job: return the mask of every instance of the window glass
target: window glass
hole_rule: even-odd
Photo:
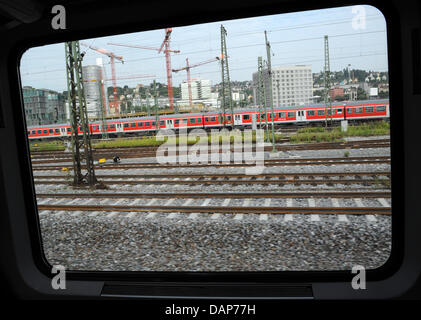
[[[203,23],[198,15],[194,25],[163,26],[157,30],[118,34],[118,28],[108,28],[109,36],[75,41],[83,55],[74,60],[82,74],[89,128],[91,128],[95,175],[104,186],[73,186],[74,177],[70,134],[64,139],[57,139],[56,128],[70,127],[68,101],[65,42],[36,46],[25,51],[19,64],[25,123],[15,127],[42,133],[27,139],[31,153],[34,200],[38,203],[37,224],[31,232],[40,232],[42,261],[74,271],[139,271],[144,279],[169,272],[191,275],[195,273],[223,273],[231,280],[231,271],[247,275],[247,281],[256,282],[255,272],[269,272],[274,275],[289,272],[341,271],[350,275],[353,266],[360,265],[369,270],[380,267],[389,259],[392,241],[391,220],[391,163],[389,122],[388,75],[387,31],[391,29],[378,9],[362,5],[366,19],[364,28],[355,28],[355,6],[350,6],[221,21]],[[341,117],[326,117],[324,82],[324,45],[330,56],[331,87],[329,104],[337,115],[343,115],[345,109],[357,108],[355,113],[349,112],[347,132],[341,130]],[[105,82],[106,101],[103,118],[111,124],[107,135],[102,135],[101,91],[95,79],[101,74],[109,79],[113,68],[117,77],[117,102],[113,96],[113,80]],[[172,74],[172,87],[168,88],[164,53],[143,48],[159,48],[166,36],[170,41],[171,70],[185,69]],[[271,45],[272,88],[269,86],[266,61],[259,73],[258,56],[267,61],[264,30]],[[183,129],[190,123],[199,134],[200,146]],[[221,81],[221,73],[230,75],[231,97]],[[252,131],[251,120],[260,112],[257,128],[264,131],[262,135]],[[221,54],[221,29],[226,32],[227,51]],[[231,145],[222,147],[223,138],[212,140],[213,133],[224,134]],[[191,72],[190,91],[185,71],[187,57],[190,62]],[[364,148],[370,139],[381,140],[381,147]],[[82,180],[89,175],[81,158]],[[160,141],[155,137],[158,127],[166,136]],[[115,63],[111,64],[106,52],[113,52]],[[369,95],[378,89],[379,99]],[[149,12],[138,12],[140,20]],[[256,159],[263,159],[263,171],[260,166]],[[241,149],[234,148],[234,141],[241,144]],[[121,157],[120,163],[112,161],[115,156]],[[243,10],[238,15],[254,15]],[[274,124],[272,137],[272,118],[279,119]],[[190,106],[189,92],[195,104]],[[213,2],[203,4],[212,8]]]

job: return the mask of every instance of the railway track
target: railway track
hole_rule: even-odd
[[[39,193],[35,196],[40,199],[57,198],[84,199],[85,198],[112,199],[139,199],[143,198],[152,199],[172,198],[205,199],[213,198],[234,199],[241,199],[246,198],[250,199],[267,198],[279,199],[310,198],[340,198],[344,199],[355,198],[372,198],[376,199],[381,198],[391,198],[391,192],[250,192],[233,193],[235,192],[222,193],[212,192],[213,193],[199,192],[156,193],[122,193],[57,193],[51,194],[43,193]]]
[[[326,158],[303,158],[299,159],[295,158],[291,159],[268,159],[264,160],[264,166],[283,166],[306,165],[326,165],[349,164],[390,164],[390,156],[376,156],[374,157],[348,157]],[[199,163],[173,164],[161,164],[154,162],[141,162],[139,163],[128,163],[110,164],[96,165],[96,169],[100,170],[119,169],[137,169],[158,168],[162,169],[167,168],[180,168],[219,167],[239,167],[256,166],[256,163],[219,163],[221,162],[214,163],[210,162],[205,164]],[[69,170],[73,170],[72,166],[60,166],[48,165],[50,166],[33,165],[32,167],[33,171],[48,170],[61,170],[62,168],[66,168]],[[82,169],[86,166],[82,165]]]
[[[187,179],[185,174],[159,175],[106,175],[98,176],[103,184],[110,185],[138,185],[142,184],[147,185],[157,184],[162,185],[219,185],[223,184],[238,185],[274,185],[272,184],[281,185],[290,184],[297,185],[308,184],[313,185],[354,184],[369,185],[390,184],[390,172],[360,172],[356,173],[344,172],[336,173],[284,173],[262,174],[254,176],[243,174],[189,174]],[[65,184],[69,183],[66,177],[62,176],[54,176],[53,180],[41,180],[44,179],[51,179],[51,176],[35,176],[35,184]],[[351,177],[355,177],[352,179],[345,179],[342,177]],[[385,179],[378,179],[382,176],[388,177]],[[331,177],[339,177],[339,179],[331,179]],[[362,177],[370,177],[366,180]],[[308,179],[301,179],[304,177]]]
[[[391,215],[391,209],[382,207],[337,207],[333,208],[327,207],[267,207],[263,206],[255,207],[244,206],[240,207],[200,206],[156,206],[152,205],[146,206],[130,206],[108,205],[45,205],[39,204],[37,210],[60,211],[88,211],[111,212],[132,212],[141,213],[160,212],[199,213],[252,214],[298,214],[349,215]]]
[[[290,145],[277,145],[276,147],[278,151],[309,150],[341,149],[368,148],[375,148],[390,147],[390,139],[379,139],[377,140],[366,140],[347,142],[321,143],[300,144]],[[133,158],[152,157],[156,156],[157,147],[134,147],[132,148],[100,149],[95,149],[93,155],[95,160],[102,158],[111,158],[118,154],[122,158]],[[32,152],[32,163],[35,164],[72,161],[71,153],[65,152]],[[267,152],[272,151],[272,146],[267,146],[263,149]],[[209,153],[217,152],[221,153],[224,151],[220,149],[216,151],[209,149]],[[232,153],[234,150],[232,147],[231,149]],[[44,159],[46,158],[53,158],[51,159]]]

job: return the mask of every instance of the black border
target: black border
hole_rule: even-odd
[[[400,48],[400,23],[396,9],[387,2],[373,1],[339,3],[335,1],[326,1],[316,4],[306,1],[301,2],[265,5],[257,4],[254,9],[244,8],[219,12],[216,20],[208,17],[193,16],[186,20],[182,17],[172,18],[146,23],[122,23],[117,26],[103,26],[95,30],[83,30],[59,32],[55,34],[42,35],[38,37],[31,35],[14,44],[8,55],[8,74],[12,104],[22,106],[13,110],[15,133],[18,140],[19,164],[22,177],[32,177],[32,172],[29,153],[26,125],[24,120],[23,102],[20,84],[19,63],[21,55],[30,47],[83,38],[91,38],[124,33],[137,32],[161,28],[170,23],[174,27],[193,24],[273,14],[364,4],[373,6],[380,10],[386,19],[388,44],[389,83],[391,88],[390,97],[390,105],[395,106],[402,106],[401,52],[395,48]],[[269,272],[179,272],[175,273],[165,272],[122,272],[68,271],[67,276],[69,280],[133,281],[146,282],[164,282],[168,281],[187,282],[192,281],[233,282],[250,281],[262,283],[297,283],[328,281],[350,281],[353,275],[348,271],[291,271]],[[385,279],[397,271],[402,262],[404,241],[404,177],[403,108],[395,113],[393,107],[390,110],[392,170],[392,213],[392,249],[390,258],[383,266],[377,269],[367,271],[367,277],[372,281]],[[33,180],[29,183],[23,182],[26,210],[34,261],[41,272],[48,277],[51,277],[50,266],[44,256],[41,240]],[[42,24],[49,23],[48,19],[41,21]],[[180,25],[180,21],[187,22]],[[77,17],[78,13],[72,13]]]

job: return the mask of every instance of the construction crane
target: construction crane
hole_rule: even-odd
[[[219,56],[214,58],[191,65],[189,65],[189,61],[187,57],[186,60],[186,67],[185,67],[178,69],[173,69],[172,72],[177,72],[185,70],[187,71],[187,80],[188,88],[189,100],[189,104],[192,109],[193,106],[192,99],[191,80],[190,69],[195,67],[199,66],[216,61],[220,60]]]
[[[106,43],[109,45],[119,46],[151,50],[157,51],[159,53],[164,52],[166,60],[167,81],[168,89],[168,94],[170,110],[173,110],[174,106],[173,94],[172,79],[171,60],[170,53],[180,53],[180,50],[170,50],[170,37],[172,32],[172,28],[165,28],[165,36],[163,42],[159,48],[155,48],[146,46],[130,45],[115,43]]]
[[[115,73],[115,58],[123,63],[124,63],[123,57],[115,55],[114,53],[107,50],[106,49],[98,48],[94,46],[81,42],[80,44],[107,56],[110,58],[111,69],[113,82],[113,92],[114,100],[112,104],[116,113],[119,114],[119,110],[117,94],[116,74]]]

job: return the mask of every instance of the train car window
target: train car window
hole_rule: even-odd
[[[374,111],[374,107],[365,107],[365,111],[368,113],[373,113]]]
[[[53,129],[49,129],[49,131],[48,129],[49,133],[53,133]]]
[[[38,130],[37,133],[37,134],[41,134],[42,132],[42,130]]]
[[[67,132],[71,132],[71,128],[69,126],[67,129]]]
[[[194,69],[195,79],[190,88],[197,104],[191,107],[185,71],[173,73],[173,92],[169,87],[165,76],[166,60],[149,50],[133,49],[133,45],[159,47],[169,30],[162,29],[76,41],[72,45],[79,44],[81,65],[90,127],[97,130],[102,127],[98,111],[102,106],[98,83],[88,80],[115,68],[118,79],[118,108],[111,95],[104,112],[104,119],[112,124],[106,140],[96,130],[93,136],[94,155],[113,153],[121,157],[121,164],[102,165],[95,159],[95,174],[106,187],[72,186],[73,169],[69,151],[64,162],[55,156],[73,142],[68,134],[47,146],[58,150],[45,152],[45,158],[32,159],[34,168],[42,163],[42,170],[33,170],[33,184],[38,203],[41,235],[46,260],[53,264],[63,264],[68,270],[99,271],[126,271],[157,272],[262,272],[346,270],[349,278],[352,265],[362,265],[370,269],[381,266],[388,258],[391,248],[390,218],[391,204],[390,158],[388,114],[359,113],[350,117],[326,117],[325,113],[334,110],[340,115],[345,106],[381,105],[376,109],[389,108],[387,100],[370,99],[366,86],[388,85],[386,27],[383,16],[374,8],[365,5],[368,19],[364,29],[354,30],[352,7],[346,7],[183,26],[172,26],[170,47],[181,52],[171,55],[172,69],[183,68],[192,51],[191,64],[216,58]],[[27,113],[25,130],[38,127],[51,132],[58,126],[70,126],[67,105],[75,103],[74,94],[68,95],[65,42],[32,47],[24,53],[20,65],[24,108]],[[195,165],[189,151],[194,147],[187,136],[188,161],[181,161],[179,149],[170,163],[158,161],[156,132],[159,124],[167,136],[163,143],[172,142],[177,149],[184,140],[184,127],[200,132],[201,146],[216,147],[203,153],[206,164]],[[326,110],[323,102],[324,74],[323,47],[328,35],[331,64],[332,85],[339,87]],[[273,53],[272,74],[259,71],[258,57],[266,54],[265,29]],[[160,114],[147,115],[147,102],[144,98],[158,82]],[[252,115],[260,111],[260,123],[275,129],[258,143],[258,134],[250,128]],[[220,107],[228,93],[221,89],[221,72],[230,73],[233,106]],[[227,141],[243,144],[241,149],[212,145],[214,132],[232,136]],[[227,64],[220,64],[221,23],[227,32]],[[108,56],[93,47],[104,49],[124,58],[124,63],[111,63]],[[355,98],[348,82],[351,77],[365,86]],[[56,36],[76,40],[78,30],[69,30]],[[38,118],[31,117],[35,112],[34,105],[47,108]],[[375,143],[366,140],[377,133],[385,143]],[[156,79],[131,76],[137,72],[156,75]],[[40,135],[35,138],[50,143],[55,136]],[[222,156],[213,164],[214,158],[234,150],[225,161]],[[246,145],[249,141],[252,149],[250,166]],[[94,28],[89,32],[116,32],[117,28],[100,31]],[[131,139],[135,131],[149,134]],[[27,99],[43,96],[39,104]],[[196,37],[203,37],[203,44],[198,47]],[[350,64],[355,72],[350,74],[345,66]],[[255,93],[258,83],[266,89]],[[373,130],[374,117],[380,130]],[[273,101],[263,109],[262,101]],[[101,66],[96,63],[99,57],[104,59]],[[106,89],[112,93],[112,80]],[[347,132],[341,126],[348,120]],[[381,79],[366,82],[366,77]],[[366,112],[373,112],[373,107],[367,107]],[[55,106],[60,118],[56,120]],[[27,143],[34,143],[34,136]]]
[[[30,135],[31,134],[30,131],[27,131],[27,135]]]
[[[60,130],[58,129],[53,130],[56,132],[54,133],[60,133]]]
[[[33,135],[36,134],[36,130],[33,130],[32,133]]]
[[[376,112],[384,112],[385,110],[385,106],[377,106],[376,108]]]
[[[43,134],[47,134],[47,130],[43,130]]]
[[[346,108],[347,112],[346,110],[347,114],[352,114],[353,108],[347,108],[347,110]]]
[[[355,109],[355,113],[362,113],[363,112],[363,108],[361,107],[356,107]]]

